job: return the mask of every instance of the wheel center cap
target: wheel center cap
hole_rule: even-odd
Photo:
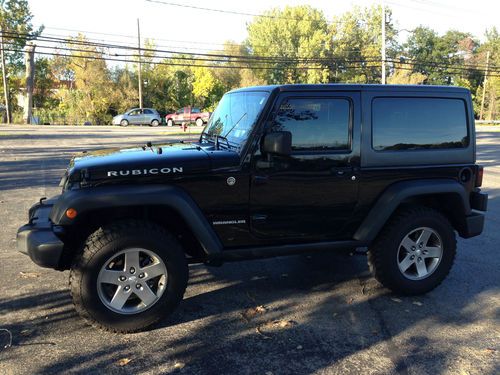
[[[138,278],[135,276],[131,276],[127,279],[130,281],[134,281]]]

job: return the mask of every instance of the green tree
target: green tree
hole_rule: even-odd
[[[28,1],[26,0],[0,0],[0,26],[2,31],[4,44],[6,45],[8,50],[5,51],[6,67],[9,100],[12,113],[19,109],[16,108],[15,95],[24,84],[24,80],[18,75],[24,70],[23,53],[22,51],[25,46],[28,39],[33,39],[42,32],[43,26],[36,30],[33,29],[32,20],[33,16],[30,11]],[[3,78],[0,74],[0,86],[2,101],[4,97]]]
[[[124,67],[115,67],[111,72],[111,78],[113,82],[113,88],[111,100],[111,107],[110,109],[113,115],[123,113],[129,109],[138,106],[138,98],[137,77],[134,72],[131,71],[128,65]]]
[[[193,94],[195,101],[195,103],[206,109],[213,110],[218,101],[224,93],[224,87],[213,70],[205,67],[193,67],[194,74],[193,89]]]
[[[33,101],[33,108],[54,108],[59,104],[59,100],[55,94],[55,90],[57,86],[58,81],[54,73],[53,64],[54,60],[44,57],[35,60],[34,86]]]
[[[33,29],[32,20],[33,16],[30,10],[29,5],[27,0],[0,0],[0,25],[4,34],[4,43],[8,44],[10,48],[16,51],[6,51],[6,62],[12,72],[17,72],[23,68],[23,53],[22,51],[26,44],[26,39],[35,39],[43,30],[43,26],[36,30]]]
[[[67,112],[71,119],[71,122],[77,122],[90,121],[96,124],[100,124],[109,122],[111,118],[110,108],[112,104],[113,84],[110,73],[103,58],[103,51],[97,47],[81,44],[87,40],[81,34],[66,46],[80,50],[72,52],[71,56],[65,60],[66,66],[63,70],[69,71],[74,77],[74,88],[62,91],[61,105]]]
[[[411,70],[407,69],[403,66],[399,66],[395,63],[394,69],[391,75],[387,79],[387,84],[423,84],[427,78],[424,74],[417,72],[412,72]]]
[[[490,72],[486,80],[483,118],[487,120],[500,120],[500,79],[498,71],[498,67],[500,67],[500,34],[495,27],[485,32],[485,42],[478,48],[477,55],[477,60],[478,64],[481,64],[483,71],[486,66],[486,56],[488,52],[490,53],[489,60]],[[481,105],[484,81],[484,73],[482,73],[480,84],[477,85],[475,100],[475,110],[477,115],[479,115]],[[496,67],[497,71],[493,73],[491,67]]]
[[[477,71],[472,68],[468,71],[463,69],[456,69],[456,67],[461,67],[465,64],[469,65],[474,64],[473,56],[479,42],[473,40],[470,34],[454,30],[447,31],[443,36],[439,36],[434,30],[421,26],[415,29],[410,35],[407,41],[403,46],[403,52],[408,59],[413,63],[413,71],[423,73],[427,78],[426,83],[444,85],[467,81],[474,81],[476,84],[479,77]]]
[[[377,5],[367,8],[354,7],[352,11],[347,12],[333,20],[330,30],[330,34],[333,41],[333,57],[335,61],[335,65],[331,75],[331,81],[336,82],[363,83],[379,83],[381,79],[381,29],[382,7]],[[391,10],[386,8],[386,53],[387,59],[394,58],[398,49],[395,37],[396,33],[391,20],[392,16]]]
[[[287,6],[282,10],[275,8],[264,13],[267,17],[256,17],[248,26],[248,38],[247,43],[254,56],[274,57],[279,56],[278,60],[262,63],[253,63],[252,66],[256,71],[257,76],[270,84],[291,83],[317,83],[328,82],[328,69],[320,63],[306,62],[311,58],[329,58],[331,46],[326,18],[322,12],[309,6],[301,6],[291,7]],[[303,59],[302,62],[294,62],[289,59]]]

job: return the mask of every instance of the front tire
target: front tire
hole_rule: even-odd
[[[368,257],[370,267],[375,277],[381,284],[397,293],[405,295],[416,295],[426,293],[437,287],[447,276],[452,266],[456,252],[456,238],[453,228],[446,217],[436,210],[425,207],[414,207],[401,210],[387,223],[375,241],[370,247]]]
[[[182,299],[188,281],[188,269],[185,255],[176,239],[156,224],[131,220],[116,223],[100,228],[89,237],[81,254],[75,259],[70,272],[70,288],[76,310],[91,325],[110,331],[125,333],[135,332],[149,327],[173,312]]]
[[[203,120],[201,118],[197,118],[195,122],[196,126],[200,127],[203,126]]]
[[[168,127],[172,127],[174,124],[172,119],[168,119],[167,121],[167,125]]]
[[[120,125],[124,127],[128,126],[129,124],[129,122],[127,120],[123,119],[122,121],[121,119]]]
[[[152,120],[151,125],[151,126],[156,127],[161,123],[157,120]]]

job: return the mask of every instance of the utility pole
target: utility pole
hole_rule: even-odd
[[[490,51],[487,51],[486,60],[486,67],[484,79],[483,84],[482,97],[481,104],[479,120],[483,120],[484,103],[485,99],[486,88],[488,72],[489,68],[489,61]]]
[[[9,96],[8,89],[7,77],[5,65],[4,47],[3,36],[3,28],[1,24],[0,27],[0,56],[2,68],[3,88],[4,92],[5,104],[6,115],[7,123],[10,124],[11,123],[10,110]]]
[[[140,30],[139,19],[137,19],[137,23],[138,43],[138,75],[139,95],[139,106],[142,111],[143,105],[142,94],[142,90],[141,63],[141,49]]]
[[[26,46],[26,96],[24,106],[24,119],[26,124],[31,124],[32,114],[33,101],[34,81],[34,59],[35,45],[29,41]]]
[[[382,42],[381,51],[382,59],[381,64],[382,62],[382,74],[381,83],[384,84],[386,83],[386,25],[385,8],[385,4],[382,0],[382,22],[381,20]]]

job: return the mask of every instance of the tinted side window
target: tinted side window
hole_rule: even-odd
[[[426,98],[375,98],[372,103],[372,143],[373,149],[378,151],[389,150],[445,149],[450,148],[463,148],[468,146],[469,142],[465,104],[464,100],[456,99]]]
[[[143,113],[146,114],[153,114],[153,111],[149,109],[144,109]]]
[[[292,133],[292,150],[302,151],[321,150],[346,150],[350,148],[349,135],[350,113],[350,100],[339,98],[290,98],[282,102],[277,113],[272,126],[272,131],[288,131]]]
[[[191,113],[200,113],[200,109],[198,108],[192,108]]]

